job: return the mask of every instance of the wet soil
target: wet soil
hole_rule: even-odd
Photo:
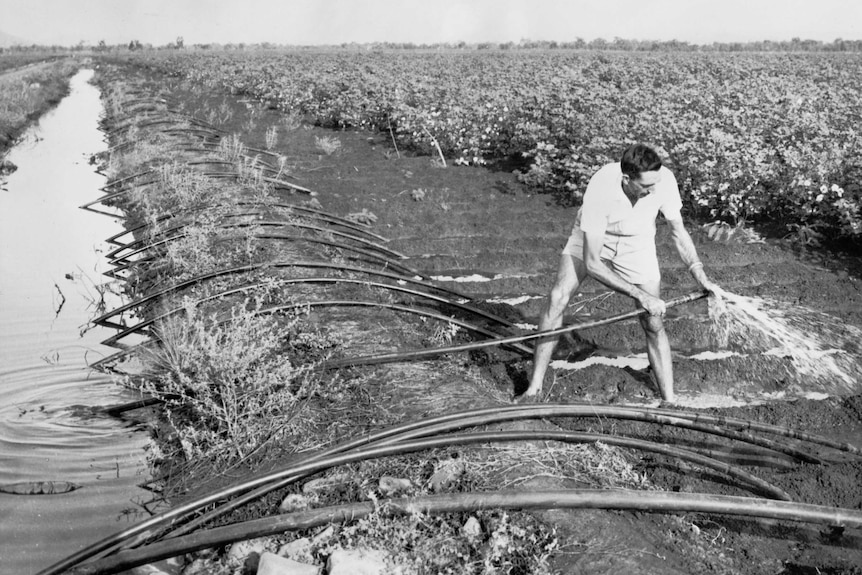
[[[289,157],[298,183],[317,192],[316,200],[325,211],[345,216],[366,211],[374,215],[373,231],[389,239],[386,246],[408,256],[404,263],[517,323],[534,324],[554,280],[559,254],[572,225],[573,210],[524,187],[511,172],[456,166],[442,167],[436,159],[395,152],[387,134],[340,132],[304,126],[282,130],[275,150]],[[862,573],[862,531],[821,528],[807,524],[712,515],[550,510],[537,515],[557,527],[565,546],[552,565],[564,573]],[[862,399],[857,388],[824,400],[803,399],[807,382],[790,376],[789,359],[756,354],[705,361],[689,357],[702,350],[721,351],[709,332],[705,303],[699,302],[673,309],[667,318],[679,394],[695,406],[699,397],[739,402],[738,406],[704,408],[705,412],[785,426],[862,446]],[[862,327],[862,298],[859,256],[800,251],[778,238],[756,243],[712,241],[693,220],[687,223],[710,277],[729,291],[806,306]],[[395,421],[461,409],[504,404],[526,385],[531,359],[515,351],[492,349],[470,354],[344,370],[345,377],[365,378],[367,390]],[[829,449],[803,446],[823,462],[810,463],[727,439],[666,426],[620,421],[575,420],[535,423],[574,429],[597,429],[675,445],[701,447],[787,491],[795,501],[862,510],[862,459]],[[433,324],[392,312],[341,308],[336,312],[314,311],[319,322],[343,337],[342,356],[352,357],[439,344]],[[548,402],[657,405],[658,394],[648,372],[596,365],[575,371],[551,369],[547,380]],[[204,90],[147,70],[137,70],[157,90],[185,103],[189,111],[229,105],[234,117],[221,128],[238,133],[246,145],[264,148],[266,128],[283,123],[279,112],[229,94]],[[657,489],[680,492],[749,495],[745,490],[714,474],[659,456],[644,456],[637,467]],[[582,332],[561,342],[556,356],[573,360],[592,354],[625,355],[644,351],[643,334],[635,321]],[[628,311],[633,303],[620,295],[596,299],[608,289],[591,281],[572,302],[567,322]],[[666,228],[660,224],[657,239],[666,297],[687,294],[697,288],[675,253]],[[328,155],[315,144],[320,137],[337,138],[341,149]],[[477,281],[446,281],[471,276]],[[470,339],[462,332],[455,340]]]

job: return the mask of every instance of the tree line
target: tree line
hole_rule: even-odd
[[[862,40],[847,40],[840,38],[827,42],[796,37],[789,40],[763,40],[747,42],[715,42],[707,44],[699,44],[675,40],[664,41],[654,40],[631,40],[617,37],[611,40],[599,38],[588,41],[580,38],[569,41],[549,41],[524,39],[518,42],[497,43],[493,42],[468,43],[463,41],[454,43],[406,43],[400,42],[346,43],[325,46],[285,45],[270,42],[254,43],[211,43],[186,45],[182,37],[178,37],[176,41],[165,45],[157,46],[142,43],[136,38],[127,43],[109,45],[103,39],[94,45],[87,45],[83,40],[74,46],[18,45],[0,48],[0,53],[37,52],[51,52],[55,53],[88,51],[109,52],[148,50],[182,50],[187,49],[210,50],[299,49],[399,50],[587,50],[595,51],[662,52],[844,52],[857,53],[862,52]]]

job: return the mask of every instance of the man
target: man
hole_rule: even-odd
[[[572,296],[587,277],[591,276],[609,287],[634,299],[637,306],[650,312],[639,317],[646,335],[648,358],[662,398],[665,402],[675,402],[670,344],[662,322],[667,306],[660,296],[660,275],[655,246],[655,223],[658,212],[662,212],[669,225],[676,248],[695,280],[706,290],[719,294],[720,289],[707,278],[694,245],[682,222],[679,189],[673,173],[663,165],[656,151],[644,144],[635,144],[626,149],[619,163],[611,163],[599,169],[589,182],[570,237],[562,253],[557,278],[540,321],[539,330],[555,329],[562,325],[563,314]],[[551,337],[538,340],[534,355],[534,368],[528,389],[514,400],[520,402],[534,401],[542,391],[544,377],[559,337]]]

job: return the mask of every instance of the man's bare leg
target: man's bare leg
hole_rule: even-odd
[[[671,351],[668,337],[664,327],[662,317],[658,316],[644,315],[639,318],[646,335],[648,358],[663,400],[670,402],[675,402],[673,371]],[[656,297],[660,297],[660,282],[656,281],[638,285],[641,289]]]
[[[540,318],[539,330],[547,330],[561,327],[565,310],[572,296],[576,291],[586,276],[586,268],[583,261],[565,253],[561,257],[556,282],[549,295],[547,303]],[[535,347],[533,371],[529,385],[521,397],[533,397],[542,391],[544,377],[559,338],[557,336],[539,339]]]

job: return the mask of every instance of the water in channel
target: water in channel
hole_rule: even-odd
[[[142,519],[140,504],[153,496],[137,486],[147,480],[144,457],[147,434],[113,418],[88,416],[86,407],[126,402],[134,398],[105,375],[86,369],[87,364],[115,351],[97,343],[114,332],[98,328],[81,333],[96,312],[106,265],[104,239],[122,230],[119,221],[77,207],[99,196],[104,180],[88,162],[90,155],[107,147],[96,127],[101,109],[98,89],[89,83],[93,70],[81,70],[72,78],[70,94],[29,131],[8,157],[19,169],[0,183],[0,485],[44,481],[71,482],[81,487],[68,493],[48,495],[15,495],[0,493],[0,573],[33,574],[81,549]],[[120,300],[108,294],[108,310],[116,306]]]

